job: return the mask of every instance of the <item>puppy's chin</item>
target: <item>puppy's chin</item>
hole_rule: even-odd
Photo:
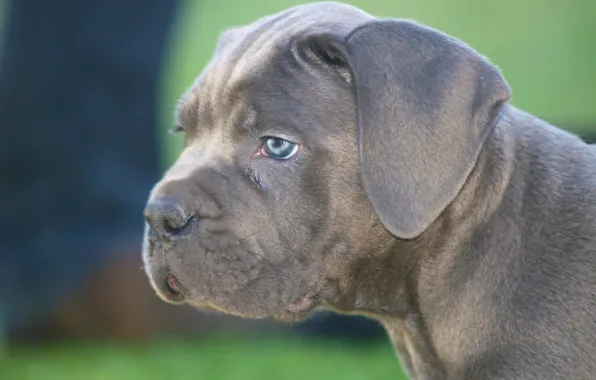
[[[246,319],[260,319],[271,318],[280,322],[289,323],[297,323],[306,320],[317,306],[313,300],[308,300],[304,298],[289,305],[282,307],[276,311],[268,311],[262,310],[257,306],[252,308],[245,303],[243,308],[239,308],[229,305],[224,306],[216,303],[203,300],[188,298],[186,303],[199,310],[226,314]]]
[[[191,298],[187,300],[187,304],[196,309],[202,311],[207,312],[224,314],[241,318],[246,319],[261,319],[269,317],[267,314],[258,311],[248,310],[240,310],[234,307],[221,305],[215,302],[212,302],[201,299],[195,299]]]
[[[314,295],[309,294],[300,298],[286,306],[282,312],[274,316],[274,319],[280,322],[289,323],[298,323],[307,320],[312,312],[319,306]]]
[[[310,316],[313,310],[313,309],[301,312],[291,312],[285,311],[282,313],[273,316],[273,320],[274,319],[279,322],[289,324],[295,324],[303,322],[307,320]]]

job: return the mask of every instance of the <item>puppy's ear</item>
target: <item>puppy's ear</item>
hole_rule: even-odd
[[[409,21],[377,19],[358,26],[347,35],[322,34],[306,37],[306,43],[319,57],[349,71],[356,101],[357,129],[360,168],[364,189],[378,218],[391,233],[400,238],[409,239],[420,235],[456,197],[474,166],[484,142],[499,118],[510,97],[510,89],[498,69],[468,46],[457,40],[434,30]]]

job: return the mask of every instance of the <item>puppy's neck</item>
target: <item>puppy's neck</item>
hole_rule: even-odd
[[[426,379],[444,378],[445,369],[436,350],[427,321],[441,314],[441,304],[428,295],[439,295],[444,291],[449,291],[449,272],[458,271],[457,266],[461,264],[461,256],[477,231],[486,228],[487,223],[496,218],[510,187],[516,159],[516,139],[508,119],[504,118],[493,130],[479,156],[477,163],[457,197],[425,233],[414,240],[402,240],[391,237],[391,243],[385,243],[382,249],[368,255],[360,262],[356,263],[350,276],[353,282],[344,298],[333,307],[344,312],[366,315],[380,321],[386,329],[405,369]]]
[[[468,178],[464,186],[456,198],[423,235],[411,240],[401,240],[389,235],[386,231],[376,233],[377,238],[384,241],[372,248],[373,252],[363,255],[351,265],[351,274],[345,277],[350,279],[350,284],[342,284],[341,296],[329,306],[342,312],[368,315],[376,319],[393,318],[403,319],[409,314],[419,314],[420,269],[426,265],[445,261],[447,257],[456,256],[476,230],[486,224],[498,210],[506,193],[515,161],[515,139],[511,130],[509,121],[506,116],[493,130],[479,156],[477,163]]]

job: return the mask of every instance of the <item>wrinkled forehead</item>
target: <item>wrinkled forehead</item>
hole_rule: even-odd
[[[370,15],[358,9],[348,5],[330,2],[310,4],[294,7],[280,13],[263,18],[247,26],[232,29],[222,34],[213,58],[189,90],[183,95],[176,113],[177,123],[184,126],[191,126],[199,124],[211,125],[222,111],[227,115],[253,113],[246,101],[246,90],[259,79],[275,77],[275,73],[267,72],[278,65],[273,64],[280,58],[280,54],[287,52],[290,40],[296,36],[314,33],[332,32],[342,34],[346,34],[361,23],[371,19]]]

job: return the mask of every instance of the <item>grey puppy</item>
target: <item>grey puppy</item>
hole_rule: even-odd
[[[185,132],[184,151],[151,193],[145,213],[148,224],[144,248],[145,268],[153,287],[164,300],[251,318],[271,317],[293,321],[306,318],[315,306],[375,318],[385,326],[402,364],[413,379],[596,379],[596,149],[575,137],[509,105],[510,89],[499,70],[466,44],[430,28],[405,20],[379,19],[353,7],[336,3],[316,3],[292,8],[223,34],[211,62],[183,97],[177,112],[177,129]]]

